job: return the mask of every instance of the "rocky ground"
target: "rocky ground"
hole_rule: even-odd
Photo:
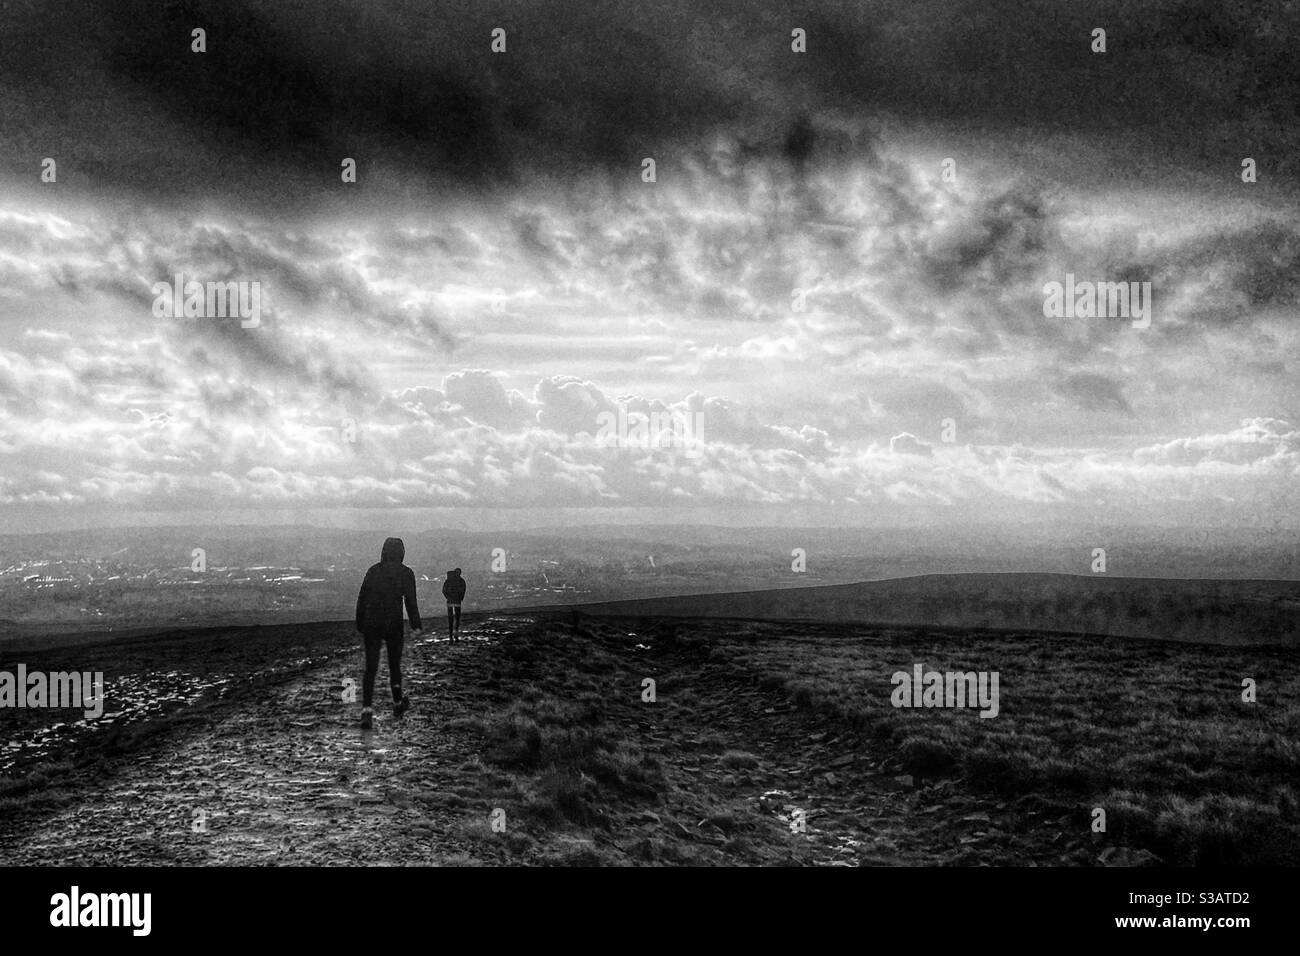
[[[381,667],[377,726],[370,733],[358,729],[359,703],[345,701],[347,679],[360,679],[356,635],[347,624],[293,625],[147,640],[75,653],[77,661],[27,659],[28,667],[104,667],[111,688],[109,710],[120,724],[57,740],[31,711],[5,727],[12,767],[0,782],[0,864],[400,864],[1087,865],[1156,863],[1154,856],[1090,833],[1087,806],[1032,796],[1000,798],[967,790],[959,776],[922,780],[908,774],[883,745],[824,711],[800,706],[740,656],[719,651],[734,630],[727,622],[700,622],[683,641],[681,623],[488,617],[468,622],[465,641],[450,645],[444,637],[408,639],[404,670],[415,707],[401,720],[391,716]],[[146,677],[166,674],[170,697],[164,705],[139,691]]]

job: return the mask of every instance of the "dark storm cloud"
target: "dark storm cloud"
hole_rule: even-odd
[[[1044,204],[1038,196],[1012,191],[982,200],[977,208],[971,210],[963,230],[936,243],[926,258],[926,270],[938,287],[948,290],[967,287],[972,280],[1004,284],[1023,279],[1038,269],[1053,227]]]
[[[1208,290],[1223,303],[1207,320],[1227,324],[1248,321],[1259,309],[1271,306],[1295,306],[1300,290],[1300,235],[1292,227],[1270,222],[1209,238],[1203,238],[1184,249],[1177,264],[1180,274],[1193,275],[1212,270],[1220,275]]]
[[[289,386],[310,384],[339,399],[354,398],[373,394],[374,384],[360,368],[346,364],[341,356],[330,354],[312,354],[297,346],[275,328],[273,318],[269,323],[263,315],[265,327],[259,327],[258,334],[248,334],[237,322],[199,321],[194,323],[192,335],[209,346],[237,358],[241,369],[267,377],[274,383]],[[197,364],[200,357],[191,352],[189,358]],[[226,363],[219,363],[216,367],[227,368]],[[210,357],[211,353],[203,351],[202,356]]]
[[[8,171],[30,177],[46,154],[62,157],[67,184],[176,193],[260,192],[266,199],[306,197],[337,185],[341,156],[357,158],[364,191],[391,173],[403,186],[491,186],[535,170],[557,174],[575,164],[627,168],[649,152],[721,124],[751,128],[757,148],[801,164],[826,145],[806,117],[832,111],[893,111],[910,118],[1097,133],[1131,150],[1176,148],[1187,165],[1219,164],[1256,151],[1265,170],[1290,169],[1300,151],[1300,69],[1293,54],[1298,28],[1294,9],[1283,1],[1166,0],[1136,6],[1117,0],[1075,8],[1052,0],[885,3],[699,3],[677,0],[594,6],[573,1],[528,4],[341,0],[291,6],[230,0],[119,0],[104,4],[84,2],[6,7],[0,18],[0,105]],[[790,29],[808,30],[808,53],[790,53]],[[1091,53],[1090,30],[1107,29],[1108,53]],[[190,53],[190,30],[206,29],[208,53]],[[489,52],[490,31],[507,29],[507,53]]]
[[[1220,328],[1254,326],[1268,310],[1293,308],[1300,299],[1300,232],[1291,222],[1263,221],[1241,226],[1232,225],[1206,230],[1190,238],[1144,254],[1116,253],[1101,260],[1103,273],[1119,282],[1150,282],[1163,302],[1178,302],[1178,309],[1163,311],[1157,331],[1158,335],[1182,340]]]
[[[1067,376],[1056,388],[1058,393],[1087,411],[1104,411],[1132,415],[1132,409],[1122,393],[1119,385],[1111,379],[1103,375],[1091,373],[1079,373]]]
[[[225,365],[220,356],[235,358],[243,371],[278,382],[312,385],[338,398],[355,398],[373,393],[374,381],[348,353],[290,335],[293,328],[313,330],[320,324],[316,313],[327,308],[363,335],[380,335],[396,343],[422,347],[451,341],[428,305],[404,304],[374,290],[354,268],[339,261],[337,251],[312,239],[275,232],[253,235],[235,227],[192,224],[184,229],[177,221],[130,217],[122,222],[99,222],[81,236],[84,247],[69,239],[62,247],[52,243],[42,251],[49,261],[34,256],[31,271],[14,275],[6,285],[10,294],[37,299],[53,286],[82,304],[98,304],[96,297],[105,297],[128,306],[121,318],[130,333],[162,323],[170,338],[198,367],[212,369]],[[266,289],[279,304],[263,303],[257,330],[246,329],[236,322],[159,319],[154,315],[156,282],[171,288],[175,274],[200,281],[251,281]],[[31,235],[43,235],[38,226]]]

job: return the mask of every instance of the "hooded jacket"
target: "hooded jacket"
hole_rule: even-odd
[[[390,537],[385,541],[381,551],[381,561],[368,569],[359,592],[356,608],[356,628],[363,632],[401,628],[403,603],[413,630],[422,629],[416,598],[416,583],[413,571],[403,564],[404,545],[401,539]]]
[[[441,591],[449,604],[458,604],[462,602],[466,591],[466,583],[459,568],[448,572]]]

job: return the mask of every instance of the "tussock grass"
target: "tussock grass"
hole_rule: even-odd
[[[660,765],[611,717],[620,696],[631,707],[639,701],[639,687],[632,685],[612,691],[602,683],[614,669],[601,647],[559,632],[549,632],[545,638],[523,639],[500,649],[509,673],[504,676],[523,681],[513,702],[479,719],[473,727],[483,738],[482,762],[509,777],[508,795],[515,799],[516,810],[549,827],[607,828],[610,802],[658,802],[666,785]],[[568,865],[586,857],[576,851],[552,862]]]
[[[847,730],[860,732],[881,747],[896,766],[923,779],[954,775],[974,789],[1004,798],[1034,795],[1049,803],[1107,810],[1109,832],[1174,864],[1263,864],[1300,862],[1300,820],[1296,806],[1300,762],[1300,674],[1285,650],[1020,635],[939,635],[898,630],[807,641],[728,642],[713,649],[757,671],[760,688],[782,691],[796,708],[828,715]],[[983,720],[975,708],[893,708],[891,675],[919,663],[937,671],[999,671],[1000,714]],[[1258,681],[1258,702],[1241,701],[1242,677]]]

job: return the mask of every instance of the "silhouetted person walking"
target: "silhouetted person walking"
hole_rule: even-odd
[[[378,669],[381,644],[386,646],[395,716],[400,717],[410,708],[410,700],[402,693],[401,657],[403,645],[403,603],[414,635],[421,633],[422,625],[417,606],[415,577],[413,571],[403,564],[404,544],[400,538],[390,537],[383,543],[381,561],[368,569],[359,593],[356,608],[356,628],[363,634],[365,651],[365,667],[363,687],[362,729],[371,729],[373,725],[373,692]]]
[[[459,640],[459,633],[461,614],[461,606],[466,590],[466,585],[460,567],[448,572],[441,591],[447,601],[449,633],[449,640],[454,641]]]

